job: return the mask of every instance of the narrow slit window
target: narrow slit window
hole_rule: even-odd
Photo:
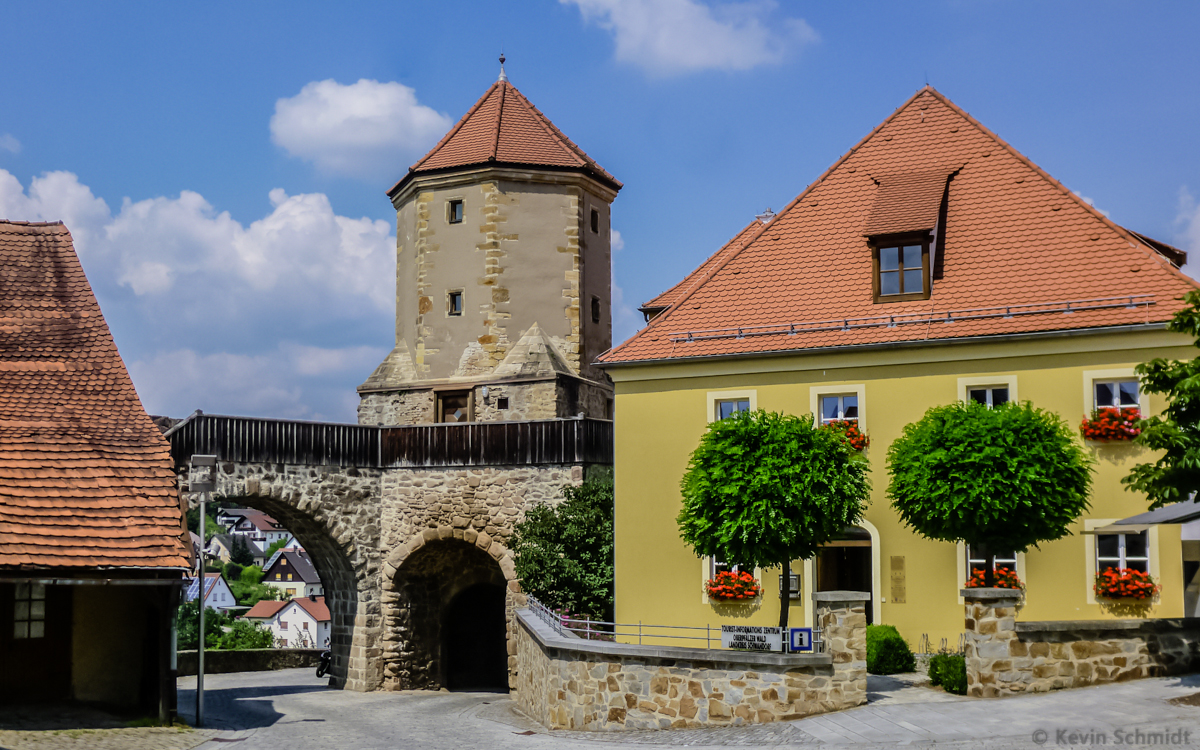
[[[590,213],[590,217],[591,231],[594,233],[598,233],[599,229],[599,213],[597,209],[592,209]]]
[[[463,200],[450,200],[448,203],[448,222],[452,224],[461,223],[463,220]]]
[[[591,299],[591,317],[593,323],[600,323],[601,319],[601,302],[599,297],[593,295]]]

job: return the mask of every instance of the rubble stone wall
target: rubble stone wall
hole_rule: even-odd
[[[549,728],[606,731],[745,725],[795,719],[814,714],[845,709],[867,703],[864,599],[819,602],[817,615],[824,628],[828,651],[815,655],[739,652],[692,648],[663,648],[586,640],[558,634],[529,609],[518,611],[515,698],[522,709]]]
[[[963,592],[966,610],[968,696],[994,697],[1086,686],[1195,671],[1200,665],[1200,618],[1142,619],[1099,621],[1016,622],[1020,600],[997,589],[967,590]]]

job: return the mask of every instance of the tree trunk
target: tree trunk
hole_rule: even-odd
[[[790,584],[791,564],[790,561],[783,565],[780,593],[780,608],[779,626],[781,630],[783,641],[782,651],[786,653],[788,636],[787,634],[789,610],[790,610]]]
[[[995,586],[995,555],[989,546],[985,551],[985,586],[990,588]]]

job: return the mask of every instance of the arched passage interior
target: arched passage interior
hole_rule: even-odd
[[[507,581],[498,563],[486,552],[467,542],[450,539],[429,542],[411,554],[397,570],[394,585],[399,600],[390,627],[400,644],[398,686],[406,689],[437,688],[484,690],[506,690],[508,685],[507,619],[506,615]]]

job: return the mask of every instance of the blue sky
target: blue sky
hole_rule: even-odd
[[[627,185],[613,206],[613,224],[624,246],[614,255],[616,341],[637,331],[636,305],[677,281],[765,207],[781,207],[927,81],[1118,223],[1200,254],[1200,44],[1200,5],[1188,3],[946,1],[917,3],[711,2],[704,0],[529,0],[519,3],[5,3],[7,34],[0,52],[0,218],[66,221],[143,401],[153,414],[226,413],[353,421],[356,387],[392,346],[395,217],[384,191],[492,84],[503,48],[511,81],[588,153]]]

